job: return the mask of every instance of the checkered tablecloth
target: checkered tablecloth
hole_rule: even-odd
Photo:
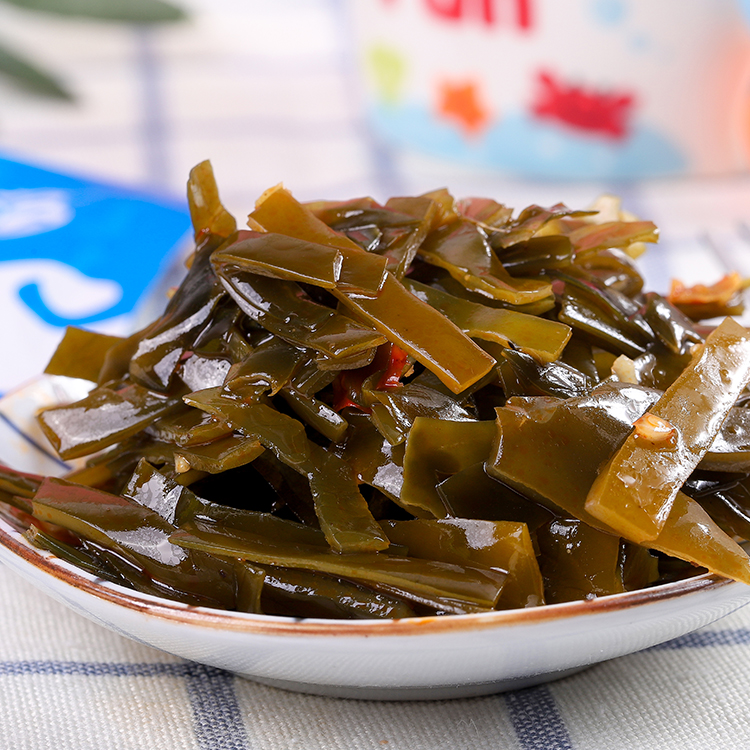
[[[212,159],[226,205],[241,218],[264,189],[282,181],[301,199],[412,194],[448,184],[456,195],[490,195],[517,207],[560,201],[582,208],[604,190],[622,192],[627,208],[661,225],[663,242],[642,260],[649,287],[663,292],[672,275],[688,283],[714,280],[733,267],[750,276],[750,179],[738,177],[628,185],[535,184],[466,169],[391,149],[370,132],[361,111],[345,0],[184,0],[191,19],[178,26],[154,30],[42,17],[0,4],[0,30],[26,52],[61,73],[78,96],[77,105],[43,102],[0,82],[0,153],[100,180],[181,196],[189,167],[206,158]],[[499,750],[732,749],[750,747],[750,608],[671,643],[600,665],[556,683],[497,696],[458,701],[389,703],[350,701],[300,695],[254,684],[212,668],[188,663],[127,640],[92,623],[44,596],[0,567],[0,750],[148,750],[165,747],[207,750],[373,750]]]
[[[750,747],[750,609],[739,612],[706,629],[652,649],[605,663],[562,681],[496,696],[436,702],[377,702],[344,700],[297,694],[262,686],[210,667],[185,662],[113,634],[36,591],[7,570],[0,569],[0,746],[5,750],[149,750],[166,747],[184,750],[517,750],[612,750],[650,748],[657,750],[725,750]]]

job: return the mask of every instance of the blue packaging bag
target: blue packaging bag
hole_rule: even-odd
[[[118,335],[132,332],[141,309],[154,295],[181,246],[189,239],[190,221],[186,202],[150,195],[143,192],[57,173],[0,156],[0,317],[0,393],[6,392],[42,371],[68,324]]]

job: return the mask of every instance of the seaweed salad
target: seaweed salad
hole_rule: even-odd
[[[143,592],[194,605],[289,617],[384,618],[462,614],[554,604],[635,590],[707,571],[750,584],[750,559],[739,543],[750,538],[750,333],[731,317],[742,311],[742,280],[732,274],[713,287],[674,286],[666,297],[647,290],[633,260],[658,237],[656,226],[622,212],[616,199],[604,198],[589,211],[532,205],[518,212],[489,198],[455,199],[445,188],[419,196],[301,203],[280,185],[263,193],[242,230],[220,201],[211,165],[204,161],[191,171],[187,190],[196,239],[186,275],[157,320],[125,339],[69,327],[45,372],[92,381],[88,397],[41,411],[40,425],[61,458],[76,466],[63,477],[43,477],[0,466],[0,514],[23,527],[28,541],[100,577]]]

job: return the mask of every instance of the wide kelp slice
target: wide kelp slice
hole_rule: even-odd
[[[517,348],[544,362],[552,362],[559,358],[572,333],[571,328],[565,324],[512,310],[494,308],[457,297],[408,278],[403,283],[411,293],[439,311],[455,324],[467,335],[471,337],[495,342],[504,346]]]
[[[655,539],[667,523],[676,494],[710,448],[730,410],[750,381],[750,333],[732,319],[725,319],[698,349],[691,363],[648,411],[634,422],[634,429],[617,451],[600,470],[586,500],[587,511],[634,542],[642,543]]]
[[[57,524],[121,556],[143,572],[169,596],[188,603],[233,608],[235,592],[231,567],[225,561],[202,553],[197,555],[173,544],[168,538],[177,529],[154,511],[123,496],[110,495],[94,489],[74,484],[61,479],[49,478],[43,482],[34,497],[34,513],[37,518]]]
[[[431,604],[437,608],[458,613],[467,613],[493,609],[498,599],[507,576],[504,571],[468,565],[457,565],[415,558],[376,554],[356,553],[344,555],[300,545],[295,549],[284,549],[272,540],[260,538],[249,533],[236,530],[218,529],[209,524],[199,522],[185,525],[184,529],[171,535],[170,541],[187,549],[193,549],[224,557],[250,560],[260,565],[269,564],[290,568],[310,570],[335,575],[400,592],[416,601]]]
[[[471,563],[505,571],[509,574],[496,607],[500,609],[539,606],[545,602],[542,577],[529,531],[525,524],[506,521],[490,521],[455,518],[433,520],[387,521],[381,522],[391,542],[405,546],[410,556],[459,564]]]
[[[341,264],[335,286],[342,292],[375,297],[385,281],[387,262],[385,258],[365,251],[345,235],[332,229],[314,215],[311,210],[296,200],[283,186],[279,185],[263,194],[256,204],[256,209],[248,216],[248,224],[253,229],[266,232],[275,232],[300,241],[335,248],[341,257]]]
[[[166,417],[180,408],[181,401],[149,390],[137,384],[127,383],[112,387],[97,387],[83,399],[75,403],[46,409],[39,414],[40,424],[46,436],[62,458],[66,460],[88,455],[120,442],[142,430],[159,418]]]
[[[518,491],[547,506],[556,514],[572,517],[618,538],[623,534],[591,515],[586,508],[586,499],[601,466],[630,432],[633,422],[655,402],[659,394],[623,385],[605,384],[580,399],[533,399],[497,409],[498,432],[487,469],[490,474]],[[649,547],[731,578],[750,582],[750,559],[745,551],[714,522],[698,503],[683,493],[678,491],[671,511],[659,535],[647,543]]]

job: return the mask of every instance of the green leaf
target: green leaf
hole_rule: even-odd
[[[106,20],[139,23],[157,23],[179,21],[187,16],[182,9],[163,0],[5,0],[11,4],[24,8],[57,15],[85,17]]]
[[[0,43],[0,74],[10,77],[16,84],[25,89],[35,93],[54,98],[72,101],[74,97],[57,78],[38,67],[33,63],[19,56]]]

